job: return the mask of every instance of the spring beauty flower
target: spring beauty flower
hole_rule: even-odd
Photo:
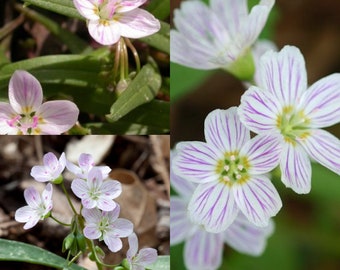
[[[44,190],[40,196],[39,192],[33,187],[27,188],[24,192],[24,197],[28,205],[20,208],[15,212],[15,221],[26,223],[23,228],[25,229],[29,229],[33,227],[41,220],[42,220],[48,216],[53,207],[52,198],[53,189],[52,184],[49,183]]]
[[[160,28],[160,22],[150,13],[142,9],[137,8],[146,2],[146,0],[72,0],[79,13],[88,20],[88,29],[91,36],[99,43],[103,45],[114,45],[121,37],[134,38],[141,38],[158,32]]]
[[[87,179],[89,171],[94,167],[99,168],[102,173],[103,180],[107,178],[111,170],[110,167],[106,166],[95,166],[95,163],[93,158],[91,154],[83,153],[79,156],[78,162],[78,166],[67,160],[66,161],[66,166],[68,170],[74,174],[79,178],[83,179]]]
[[[283,183],[298,193],[309,193],[311,189],[311,166],[310,157],[329,169],[340,175],[340,141],[330,133],[321,129],[340,122],[340,74],[333,74],[321,79],[308,88],[307,83],[307,74],[304,59],[299,49],[293,46],[286,46],[279,52],[270,51],[262,56],[259,71],[261,80],[259,87],[253,86],[248,89],[242,97],[239,112],[240,119],[250,130],[258,134],[266,135],[277,141],[282,147],[282,151],[279,156],[280,160],[281,178]]]
[[[238,61],[248,65],[250,69],[254,70],[250,49],[252,45],[257,39],[265,24],[269,13],[274,4],[275,0],[262,0],[256,5],[255,5],[248,14],[247,0],[211,0],[209,7],[202,1],[182,1],[180,9],[174,10],[174,24],[177,30],[171,30],[171,61],[179,64],[197,69],[215,69],[219,68],[226,69],[232,72],[233,66]]]
[[[218,233],[210,233],[206,231],[200,226],[192,223],[188,217],[187,208],[190,199],[197,185],[173,174],[171,169],[170,173],[171,179],[171,185],[178,194],[178,196],[171,196],[171,210],[170,214],[171,222],[170,241],[171,245],[175,245],[184,241],[184,261],[187,269],[204,270],[209,269],[213,270],[218,268],[221,264],[223,253],[223,248],[225,243],[239,252],[254,256],[258,256],[262,254],[265,248],[267,239],[272,233],[274,228],[272,220],[266,227],[258,227],[249,222],[245,216],[240,211],[232,224],[225,231]]]
[[[224,231],[235,219],[240,210],[249,221],[258,226],[264,227],[268,225],[269,219],[277,214],[281,207],[282,203],[278,193],[266,174],[278,165],[278,155],[281,150],[280,145],[276,136],[260,136],[250,139],[250,132],[243,126],[239,120],[236,106],[226,110],[215,110],[210,113],[205,120],[205,136],[206,142],[180,142],[176,148],[178,152],[173,161],[173,167],[174,173],[188,180],[198,184],[188,206],[188,212],[191,219],[194,223],[203,225],[206,231],[216,233]]]
[[[64,100],[62,101],[50,101],[43,103],[43,95],[41,86],[38,80],[28,72],[22,70],[18,70],[13,73],[9,83],[9,103],[0,102],[0,134],[17,135],[23,134],[26,135],[33,135],[44,134],[57,135],[67,131],[76,123],[79,114],[79,110],[73,102]]]
[[[37,181],[42,182],[53,181],[58,179],[61,175],[65,168],[66,162],[65,154],[63,152],[58,161],[58,159],[51,151],[43,156],[43,164],[45,165],[37,165],[33,167],[32,167],[30,175]]]
[[[105,243],[112,252],[118,252],[122,247],[122,242],[120,238],[127,237],[133,233],[133,225],[131,221],[122,218],[118,218],[120,211],[120,206],[118,205],[113,211],[101,211],[97,208],[89,209],[84,208],[82,211],[83,218],[84,216],[86,223],[83,233],[84,232],[85,237],[93,240],[94,239],[104,240]]]
[[[120,182],[110,179],[103,181],[103,177],[101,172],[99,168],[94,167],[89,171],[87,180],[77,178],[72,181],[71,188],[75,195],[80,198],[82,203],[85,208],[90,209],[96,207],[104,211],[110,211],[119,206],[112,200],[117,197],[122,193],[122,188]]]
[[[138,239],[135,233],[132,233],[129,237],[128,235],[129,248],[126,254],[128,263],[129,263],[129,269],[132,270],[144,270],[146,266],[147,266],[153,263],[157,260],[157,250],[153,248],[144,248],[138,251]]]

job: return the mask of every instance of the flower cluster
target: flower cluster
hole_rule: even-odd
[[[48,101],[42,104],[43,98],[42,88],[39,82],[34,76],[27,72],[22,70],[16,70],[12,76],[9,83],[9,103],[0,102],[0,134],[5,135],[18,135],[22,134],[27,135],[37,135],[42,134],[57,135],[67,131],[73,126],[74,126],[78,118],[79,110],[73,102],[64,100],[62,101]]]
[[[177,29],[171,31],[171,60],[182,65],[200,69],[222,68],[244,81],[248,89],[242,94],[240,105],[224,110],[216,109],[209,113],[204,122],[205,142],[194,141],[180,142],[176,145],[175,154],[171,161],[171,184],[180,196],[171,198],[171,244],[185,241],[185,262],[188,269],[214,269],[219,268],[224,241],[240,252],[258,256],[263,250],[266,238],[272,233],[273,227],[272,219],[283,206],[280,197],[270,178],[270,172],[276,168],[281,171],[281,181],[288,187],[300,194],[311,192],[312,159],[340,175],[340,140],[324,129],[340,122],[340,74],[333,74],[321,79],[308,87],[306,67],[303,55],[297,47],[286,45],[278,52],[273,44],[266,42],[257,42],[257,38],[275,1],[264,0],[255,5],[248,14],[246,0],[210,0],[209,6],[200,1],[183,1],[181,9],[174,12],[174,24]],[[245,76],[238,72],[245,73],[244,66],[249,73]],[[254,66],[253,70],[247,70],[247,66]],[[251,139],[250,132],[255,134]],[[193,11],[197,16],[192,17]]]
[[[95,166],[93,158],[90,154],[85,153],[81,154],[76,165],[67,160],[63,152],[59,159],[51,152],[44,155],[43,160],[43,165],[34,166],[31,171],[31,175],[36,181],[43,182],[49,182],[41,195],[35,188],[30,187],[24,191],[24,196],[28,205],[18,209],[15,214],[15,219],[19,222],[25,222],[24,229],[29,229],[33,227],[41,220],[50,217],[61,224],[71,226],[71,232],[64,240],[63,250],[69,249],[71,254],[74,256],[80,251],[86,251],[84,237],[91,240],[98,239],[106,244],[110,251],[115,252],[121,250],[123,246],[121,238],[129,237],[130,248],[127,254],[127,263],[131,270],[136,269],[144,269],[145,266],[154,262],[157,258],[157,251],[151,248],[143,249],[137,254],[138,248],[138,242],[137,237],[133,232],[133,223],[127,219],[119,218],[120,210],[120,206],[112,200],[116,198],[122,193],[122,188],[120,182],[116,180],[108,179],[108,175],[111,170],[108,166]],[[71,172],[77,177],[71,182],[71,189],[76,196],[81,199],[82,205],[79,213],[71,202],[67,193],[65,193],[72,209],[75,215],[71,224],[66,224],[59,221],[52,215],[52,211],[53,205],[52,200],[53,184],[61,184],[64,191],[66,191],[63,181],[62,173],[66,167]],[[95,253],[96,250],[90,250]]]

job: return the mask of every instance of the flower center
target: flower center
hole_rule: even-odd
[[[285,106],[283,109],[281,114],[277,117],[276,121],[276,125],[284,137],[286,142],[292,143],[294,145],[299,141],[304,140],[310,135],[309,130],[310,119],[307,118],[303,110],[295,110],[293,106]]]
[[[7,121],[7,124],[12,127],[16,127],[19,129],[19,133],[23,134],[27,135],[26,134],[30,135],[34,133],[39,133],[39,129],[37,128],[39,121],[39,117],[35,115],[35,112],[33,112],[26,114],[22,114],[14,116],[11,120]]]
[[[233,152],[229,153],[230,152],[226,153],[224,159],[220,160],[216,168],[216,172],[220,175],[220,181],[221,181],[229,185],[234,183],[236,182],[241,183],[249,179],[248,171],[250,166],[247,158],[239,156],[237,152]]]
[[[112,20],[113,17],[115,13],[115,11],[117,7],[117,1],[113,0],[105,0],[101,3],[99,4],[98,9],[99,14],[98,14],[101,19],[103,23]]]

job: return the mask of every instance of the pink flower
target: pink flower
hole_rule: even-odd
[[[73,102],[69,101],[50,101],[43,103],[43,95],[41,86],[38,80],[28,72],[21,70],[16,70],[12,76],[9,83],[9,104],[4,102],[0,102],[0,134],[18,135],[21,134],[27,135],[50,134],[56,135],[67,131],[76,123],[78,116],[79,110]]]
[[[129,236],[133,231],[133,225],[131,221],[122,218],[118,218],[120,211],[119,205],[112,211],[101,211],[97,209],[88,209],[84,208],[82,211],[82,215],[85,217],[86,225],[83,232],[85,236],[90,239],[97,239],[104,240],[105,243],[112,252],[118,252],[122,247],[122,242],[120,238]]]
[[[30,174],[37,181],[42,182],[53,181],[59,178],[65,167],[66,161],[65,155],[63,152],[58,161],[57,157],[52,153],[50,152],[46,154],[45,154],[43,158],[43,166],[39,165],[33,167]]]
[[[121,37],[134,38],[141,38],[156,33],[160,28],[160,23],[153,15],[146,11],[138,8],[140,6],[146,2],[146,0],[73,0],[74,4],[80,14],[88,20],[88,27],[90,35],[99,43],[103,45],[110,45],[115,44]]]
[[[146,266],[151,264],[157,260],[157,253],[156,249],[150,248],[144,248],[140,250],[137,255],[138,247],[138,241],[137,237],[135,233],[132,233],[128,238],[129,245],[129,249],[127,252],[127,261],[129,262],[130,270],[144,270]]]
[[[24,229],[29,229],[33,227],[37,224],[39,220],[43,220],[49,213],[52,209],[53,205],[52,201],[52,197],[53,189],[52,184],[48,183],[41,196],[39,193],[34,187],[27,188],[24,192],[24,196],[26,201],[28,205],[20,208],[16,211],[15,216],[15,220],[19,222],[23,222],[27,224],[24,225]]]
[[[115,180],[109,180],[103,181],[103,177],[101,172],[99,168],[94,167],[89,171],[87,180],[79,179],[74,179],[71,185],[71,188],[75,195],[81,199],[82,203],[85,208],[90,209],[97,207],[102,210],[106,211],[110,211],[116,208],[117,204],[112,200],[121,194],[122,190],[121,184]]]

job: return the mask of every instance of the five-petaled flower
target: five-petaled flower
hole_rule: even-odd
[[[88,21],[88,29],[91,36],[99,43],[103,45],[114,45],[121,37],[134,38],[141,38],[156,33],[160,28],[160,22],[150,13],[142,9],[137,8],[146,2],[146,0],[73,0],[75,6],[81,15],[85,17]]]
[[[177,30],[171,30],[171,61],[178,63],[182,65],[198,69],[214,69],[219,68],[233,70],[232,65],[240,59],[244,59],[243,63],[251,63],[251,58],[250,49],[252,45],[257,39],[265,24],[269,13],[275,1],[273,0],[261,0],[259,4],[254,6],[248,14],[247,0],[210,0],[210,8],[202,1],[185,1],[181,3],[181,8],[174,11],[174,24]]]
[[[82,214],[85,219],[86,223],[84,230],[84,236],[90,239],[95,239],[104,240],[105,243],[112,252],[118,252],[122,247],[122,242],[120,238],[124,237],[128,237],[133,231],[133,225],[131,221],[122,218],[118,218],[120,211],[120,206],[119,205],[112,211],[101,211],[97,208],[89,209],[84,208],[82,211]]]
[[[37,181],[42,182],[53,181],[58,179],[61,175],[65,168],[66,162],[65,154],[63,152],[58,161],[58,159],[51,151],[43,156],[43,164],[45,165],[37,165],[33,167],[32,167],[30,175]]]
[[[202,224],[206,231],[217,233],[224,231],[235,219],[240,209],[248,220],[258,226],[267,226],[270,218],[280,210],[282,203],[278,193],[266,174],[278,165],[278,157],[281,150],[280,145],[276,136],[260,136],[250,139],[250,131],[239,121],[236,106],[226,110],[215,110],[210,113],[205,120],[205,134],[206,142],[180,142],[176,148],[178,152],[173,160],[172,168],[176,174],[188,180],[199,184],[191,198],[188,208],[188,212],[192,221],[197,224]]]
[[[9,104],[4,102],[0,102],[0,134],[7,134],[11,135],[22,134],[28,135],[47,134],[52,134],[56,135],[67,131],[76,123],[78,116],[79,110],[73,102],[64,100],[62,101],[49,101],[42,103],[43,99],[43,95],[41,86],[38,80],[28,72],[21,70],[16,70],[12,76],[9,83]]]
[[[126,254],[128,263],[129,263],[129,269],[132,270],[144,270],[146,266],[150,265],[151,264],[157,260],[157,250],[153,248],[145,248],[141,249],[137,254],[138,248],[138,239],[135,233],[132,233],[129,237],[128,235],[129,248]]]
[[[20,208],[15,212],[15,221],[26,223],[24,226],[24,229],[29,229],[33,227],[37,224],[39,220],[43,220],[44,218],[48,216],[53,207],[52,198],[53,189],[52,184],[49,183],[44,190],[40,196],[39,192],[33,187],[27,188],[24,192],[24,196],[26,201],[28,205]]]
[[[200,226],[193,224],[188,217],[187,208],[190,199],[197,185],[174,174],[170,168],[171,185],[178,194],[178,196],[171,196],[171,209],[170,213],[171,223],[170,239],[171,245],[175,245],[184,241],[184,259],[187,269],[193,269],[202,270],[209,269],[213,270],[218,268],[222,262],[223,248],[225,243],[232,247],[239,252],[254,256],[258,256],[263,253],[266,243],[267,238],[273,233],[274,225],[271,219],[267,227],[258,227],[249,222],[245,216],[240,211],[232,224],[225,231],[218,233],[211,233],[206,231]],[[176,154],[173,151],[171,159]]]
[[[82,203],[85,208],[89,209],[97,207],[102,210],[106,211],[110,211],[114,209],[118,206],[113,200],[113,199],[118,197],[122,192],[122,188],[120,182],[110,179],[103,181],[103,176],[101,170],[98,168],[94,167],[89,171],[87,180],[77,178],[72,181],[71,188],[75,195],[80,198]]]
[[[241,104],[239,108],[240,120],[253,132],[271,137],[271,140],[277,140],[282,147],[280,155],[280,166],[283,183],[298,193],[308,193],[311,189],[311,168],[310,157],[336,173],[340,174],[340,140],[321,128],[330,126],[340,122],[340,74],[332,74],[316,82],[307,89],[307,77],[304,59],[298,48],[291,46],[286,46],[279,52],[270,51],[262,55],[259,72],[261,81],[258,87],[254,86],[250,87],[241,98]]]

